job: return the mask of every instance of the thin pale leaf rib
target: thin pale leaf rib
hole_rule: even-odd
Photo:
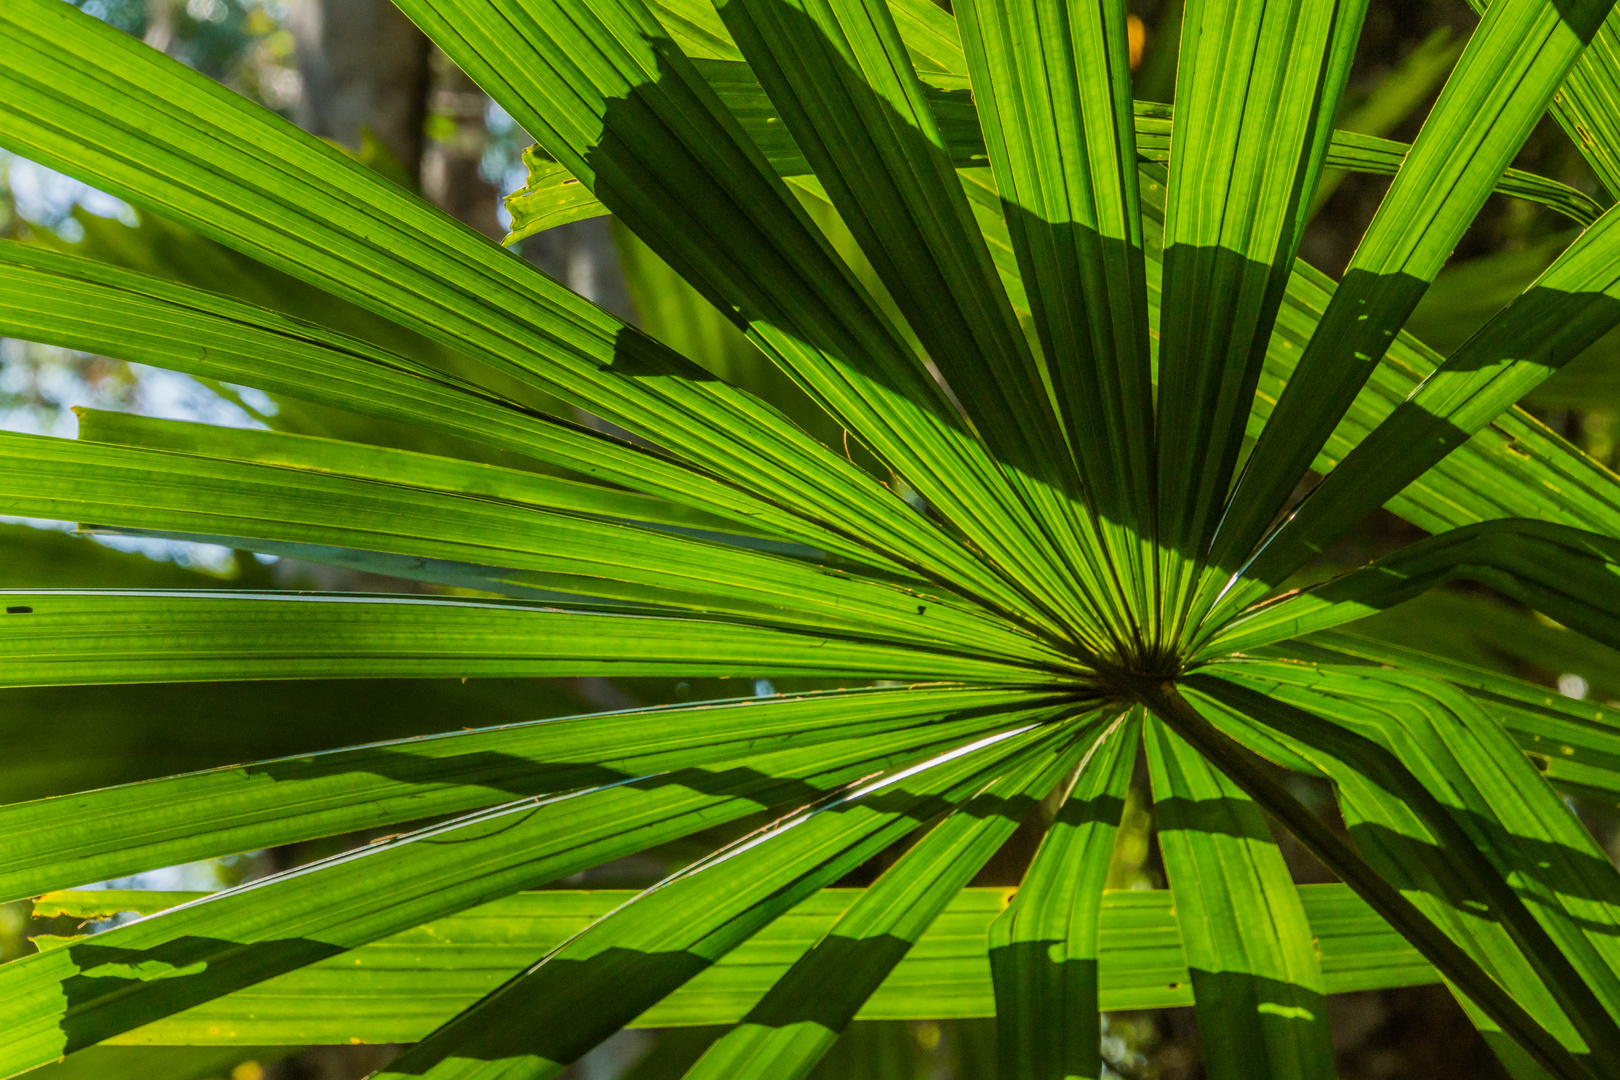
[[[1042,531],[1031,534],[1037,550],[1052,547],[1045,589],[1059,595],[1075,594],[1084,601],[1079,617],[1094,627],[1100,622],[1116,640],[1135,636],[1112,570],[1097,558],[1094,525],[1083,509],[1079,479],[1031,349],[1006,297],[955,174],[940,131],[885,4],[860,0],[731,0],[719,9],[779,114],[781,124],[800,147],[825,193],[987,445],[1024,498]]]
[[[245,679],[598,675],[747,676],[813,675],[846,678],[943,679],[1022,686],[1035,681],[1019,666],[815,635],[691,619],[582,614],[511,603],[337,594],[80,591],[0,592],[7,612],[0,616],[0,687]]]
[[[15,515],[155,531],[357,549],[489,567],[490,579],[658,608],[875,638],[916,645],[938,640],[927,620],[932,617],[962,652],[995,651],[996,636],[1035,646],[1035,642],[947,595],[877,583],[777,555],[571,514],[407,486],[397,478],[345,474],[335,458],[323,472],[183,453],[0,432],[0,507]],[[250,444],[257,436],[244,433],[237,440]]]
[[[760,830],[660,882],[588,928],[394,1061],[379,1077],[423,1076],[436,1080],[543,1080],[559,1073],[588,1050],[815,891],[927,822],[960,806],[1002,773],[1020,770],[1028,757],[1060,755],[1074,740],[1070,724],[1009,731],[965,745]],[[527,1017],[528,1024],[511,1024],[513,1013]]]
[[[909,53],[914,67],[920,75],[926,73],[940,79],[951,77],[965,81],[969,71],[963,61],[962,49],[955,20],[949,12],[930,0],[890,0],[888,7]]]
[[[51,163],[299,277],[484,361],[493,369],[570,401],[754,492],[834,490],[829,511],[811,516],[862,520],[858,532],[903,538],[894,547],[939,561],[953,576],[988,587],[1004,606],[1027,608],[977,562],[844,456],[814,442],[757,399],[728,387],[342,154],[233,93],[93,18],[49,0],[21,0],[0,12],[0,84],[9,108],[0,119],[0,141],[35,159]]]
[[[1149,555],[1153,530],[1153,428],[1150,344],[1124,5],[1117,3],[1083,6],[1025,0],[981,0],[959,6],[974,84],[974,97],[1006,224],[1065,430],[1097,520],[1105,560],[1122,581],[1133,650],[1144,646],[1141,616],[1155,606]]]
[[[123,877],[139,871],[468,810],[518,797],[560,792],[677,768],[688,768],[791,746],[925,725],[971,734],[986,715],[1030,702],[1023,692],[921,687],[843,692],[657,709],[544,721],[409,739],[218,769],[0,807],[0,897],[10,900],[87,882]]]
[[[1484,948],[1504,931],[1545,985],[1580,1039],[1590,1051],[1594,1069],[1612,1075],[1608,1047],[1618,1040],[1615,918],[1620,909],[1620,876],[1573,814],[1502,730],[1461,693],[1425,676],[1375,669],[1248,662],[1210,669],[1215,674],[1282,703],[1272,724],[1336,783],[1351,836],[1383,873],[1459,929],[1467,923]],[[1510,967],[1499,976],[1511,989]]]
[[[0,1073],[12,1074],[216,997],[437,918],[763,809],[810,804],[875,771],[931,758],[961,744],[960,734],[942,742],[935,733],[916,728],[618,783],[556,798],[518,800],[289,871],[0,968],[0,1021],[9,1037],[0,1048]],[[984,718],[985,732],[1020,730],[1053,716],[1038,709]]]
[[[995,993],[999,1074],[1007,1080],[1059,1080],[1101,1077],[1100,1023],[1091,1021],[1100,1008],[1101,956],[1104,939],[1103,892],[1140,738],[1139,718],[1133,715],[1112,725],[1084,762],[1010,905],[989,928],[990,966]]]
[[[1300,898],[1262,813],[1239,789],[1161,721],[1150,719],[1145,734],[1160,847],[1183,929],[1206,1068],[1214,1080],[1235,1080],[1240,1077],[1333,1077],[1334,1071],[1323,979]]]
[[[1492,4],[1471,39],[1388,192],[1252,452],[1234,493],[1201,588],[1200,615],[1212,605],[1235,570],[1244,562],[1391,345],[1391,341],[1441,267],[1611,7],[1614,0],[1505,0]]]
[[[1156,649],[1167,651],[1178,645],[1242,446],[1251,402],[1303,228],[1309,199],[1320,174],[1366,6],[1365,0],[1252,4],[1234,0],[1191,0],[1185,13],[1165,211],[1158,387],[1158,498],[1161,590]]]
[[[1063,603],[1045,584],[1054,571],[1017,492],[944,396],[944,392],[857,282],[689,60],[673,46],[640,0],[406,0],[405,11],[622,221],[683,277],[744,328],[756,345],[868,446],[1026,597],[1012,607]]]

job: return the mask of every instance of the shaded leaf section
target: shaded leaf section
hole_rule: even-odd
[[[1002,772],[1019,767],[1030,754],[1051,755],[1074,738],[1061,724],[1056,731],[1024,728],[987,737],[856,789],[825,806],[788,817],[671,876],[596,923],[402,1056],[382,1076],[543,1078],[556,1075],[584,1053],[801,900],[932,818],[958,807]],[[516,1012],[531,1022],[519,1028],[507,1021]]]
[[[686,1075],[688,1079],[736,1077],[766,1077],[796,1080],[808,1074],[949,902],[996,851],[1074,761],[1072,755],[1042,755],[997,779],[959,810],[935,826],[883,874],[824,937],[779,980],[736,1029],[723,1036]]]
[[[1201,589],[1201,612],[1208,609],[1260,539],[1387,351],[1398,331],[1444,263],[1611,7],[1612,0],[1507,0],[1489,6],[1388,191],[1263,430],[1232,496]]]
[[[1500,728],[1459,692],[1422,676],[1390,671],[1249,662],[1211,669],[1244,692],[1224,694],[1202,678],[1197,687],[1256,718],[1335,783],[1345,821],[1359,850],[1438,926],[1484,962],[1496,980],[1536,1015],[1543,1026],[1576,1052],[1592,1047],[1594,1069],[1608,1072],[1600,1047],[1615,1039],[1616,896],[1620,896],[1620,877],[1573,814]],[[1466,981],[1459,980],[1462,989],[1483,1004]]]
[[[1101,1077],[1099,1002],[1100,970],[1104,939],[1103,890],[1140,740],[1140,721],[1134,716],[1117,721],[1081,763],[1070,789],[1009,907],[990,927],[990,963],[996,998],[999,1075],[1008,1080],[1056,1080]]]
[[[1033,700],[1026,693],[921,687],[862,691],[675,707],[513,724],[280,758],[0,807],[0,897],[11,899],[164,866],[459,812],[520,797],[559,793],[796,746],[925,725],[962,725]]]
[[[1161,721],[1152,718],[1144,732],[1158,836],[1187,951],[1206,1071],[1217,1080],[1250,1076],[1331,1078],[1335,1075],[1323,980],[1306,915],[1287,867],[1258,806]]]
[[[559,797],[520,799],[288,871],[0,968],[0,1021],[12,1036],[0,1050],[0,1070],[14,1073],[239,989],[437,918],[765,809],[813,805],[860,780],[962,748],[963,732],[925,724],[909,730],[806,747],[595,787]],[[1006,712],[977,722],[979,734],[1025,730],[1063,711]],[[902,767],[889,794],[911,805]]]

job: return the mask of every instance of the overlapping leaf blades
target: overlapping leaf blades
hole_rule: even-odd
[[[460,816],[0,968],[0,1070],[9,1074],[577,869],[767,811],[779,819],[606,913],[430,1035],[398,1065],[401,1076],[548,1077],[873,853],[933,827],[756,999],[690,1075],[802,1075],[1034,801],[1062,780],[1051,826],[1021,890],[979,949],[1005,1020],[1001,1059],[1010,1078],[1096,1076],[1095,1029],[1065,1014],[1098,1009],[1103,892],[1118,809],[1142,738],[1211,1077],[1330,1072],[1320,997],[1336,984],[1255,802],[1293,830],[1448,979],[1504,1061],[1573,1079],[1620,1070],[1620,879],[1547,783],[1620,789],[1620,737],[1612,717],[1556,707],[1531,685],[1321,632],[1459,576],[1481,580],[1597,640],[1619,646],[1620,480],[1508,408],[1527,388],[1617,322],[1616,220],[1583,195],[1503,170],[1550,102],[1608,183],[1620,128],[1611,0],[1497,0],[1410,150],[1330,131],[1365,7],[1363,0],[1190,0],[1175,111],[1130,102],[1122,2],[963,0],[957,21],[924,0],[401,0],[405,10],[537,138],[534,222],[609,210],[799,386],[786,414],[583,301],[327,147],[55,0],[13,0],[0,10],[0,144],[55,165],[413,332],[376,341],[141,273],[10,243],[0,244],[0,331],[155,363],[412,425],[530,459],[538,472],[351,443],[87,414],[78,441],[0,439],[0,511],[331,560],[476,592],[466,597],[59,591],[8,592],[0,625],[0,682],[8,686],[228,679],[505,674],[797,676],[932,683],[620,714],[370,746],[0,808],[0,894],[14,896],[177,861],[372,826]],[[1538,198],[1594,225],[1530,291],[1445,362],[1397,335],[1411,307],[1492,189]],[[1345,281],[1336,288],[1293,258],[1324,168],[1395,171],[1396,179]],[[1387,503],[1440,536],[1334,582],[1252,608],[1366,511]],[[1336,784],[1348,842],[1295,803],[1253,754]],[[1312,465],[1334,471],[1269,543],[1273,519]],[[1525,754],[1567,739],[1569,766],[1537,771]],[[572,407],[642,439],[634,446],[580,424]],[[834,968],[845,992],[813,1001]]]

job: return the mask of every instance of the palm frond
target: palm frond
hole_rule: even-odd
[[[21,898],[181,862],[389,828],[398,835],[213,895],[54,892],[37,911],[145,916],[0,965],[0,1076],[102,1044],[416,1042],[383,1076],[552,1077],[624,1026],[735,1025],[723,1036],[676,1040],[647,1067],[699,1076],[806,1076],[847,1028],[869,1020],[996,1017],[1003,1080],[1101,1076],[1101,1010],[1193,1006],[1210,1076],[1328,1076],[1327,994],[1443,981],[1512,1073],[1582,1080],[1620,1076],[1620,874],[1565,800],[1620,793],[1620,714],[1558,695],[1469,644],[1423,651],[1393,643],[1486,609],[1435,591],[1468,580],[1560,624],[1520,643],[1558,671],[1587,670],[1619,649],[1620,478],[1515,404],[1620,322],[1614,211],[1573,184],[1508,167],[1549,110],[1611,192],[1620,191],[1620,19],[1611,0],[1501,0],[1489,5],[1412,145],[1335,128],[1366,0],[1191,0],[1156,45],[1144,92],[1178,59],[1174,105],[1132,100],[1125,4],[999,0],[699,0],[400,0],[436,44],[535,137],[509,243],[559,223],[612,214],[646,328],[606,312],[338,150],[59,0],[10,0],[0,12],[0,145],[130,201],[142,225],[89,225],[83,244],[0,242],[0,333],[156,365],[285,400],[270,432],[84,410],[77,441],[0,432],[0,511],[106,533],[205,541],[391,576],[419,593],[274,593],[255,562],[230,581],[13,543],[0,620],[0,676],[22,725],[80,692],[109,731],[169,702],[228,714],[201,745],[63,765],[57,737],[20,791],[70,793],[0,804],[0,898]],[[1572,243],[1457,272],[1410,328],[1407,320],[1492,192],[1555,211],[1584,229]],[[579,715],[568,687],[492,681],[562,676],[800,680],[786,693]],[[1297,258],[1335,169],[1394,177],[1341,282]],[[1169,888],[1127,893],[1105,887],[1142,744]],[[1360,565],[1327,565],[1330,546],[1380,506],[1433,535]],[[1432,41],[1374,108],[1404,116],[1458,50]],[[1017,888],[967,887],[1019,827],[1043,833]],[[572,874],[656,850],[643,890],[556,890]],[[1271,827],[1292,831],[1344,884],[1295,886]],[[1284,772],[1327,782],[1346,830],[1302,806]],[[384,718],[312,738],[312,727],[366,694]],[[1391,634],[1403,604],[1423,597],[1444,619]],[[68,1064],[127,1071],[156,1060],[100,1050]],[[874,859],[885,868],[868,889],[831,887]],[[493,680],[460,696],[410,688],[472,677]]]

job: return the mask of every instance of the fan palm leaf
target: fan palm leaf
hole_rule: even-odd
[[[1549,109],[1612,188],[1620,149],[1614,0],[1499,0],[1489,5],[1412,145],[1333,130],[1366,0],[1188,0],[1174,107],[1131,101],[1124,0],[891,0],[399,0],[406,13],[536,139],[512,237],[603,213],[734,330],[726,361],[679,351],[578,296],[333,148],[57,0],[10,0],[0,11],[0,142],[279,273],[246,297],[197,273],[163,274],[0,241],[0,332],[173,368],[432,434],[431,450],[85,412],[77,441],[0,434],[0,511],[119,532],[219,542],[431,583],[437,595],[299,594],[218,590],[12,590],[0,621],[0,685],[17,686],[487,675],[806,677],[846,688],[593,715],[374,743],[0,806],[0,898],[25,897],[180,862],[386,826],[404,833],[216,895],[104,899],[148,916],[0,967],[0,1071],[9,1076],[103,1042],[411,1041],[387,1076],[548,1078],[625,1025],[734,1023],[706,1052],[682,1048],[688,1076],[804,1076],[855,1018],[998,1015],[1003,1078],[1099,1077],[1098,1009],[1194,1004],[1211,1077],[1329,1075],[1325,994],[1444,979],[1510,1072],[1575,1080],[1620,1075],[1620,875],[1568,808],[1567,793],[1620,796],[1620,716],[1512,677],[1389,645],[1346,625],[1462,578],[1484,584],[1598,643],[1620,648],[1620,479],[1515,407],[1517,400],[1620,322],[1620,232],[1591,196],[1507,166]],[[1492,192],[1551,206],[1585,229],[1538,280],[1447,358],[1402,327]],[[1305,224],[1330,169],[1394,176],[1341,282],[1297,260]],[[1139,747],[1157,809],[1170,898],[1104,889]],[[624,895],[527,892],[614,859],[689,837],[716,847],[648,889]],[[1332,580],[1289,588],[1328,546],[1381,506],[1434,535]],[[1054,810],[1019,889],[964,888],[1041,800]],[[1338,873],[1342,885],[1295,886],[1265,815]],[[496,961],[432,949],[400,975],[389,950],[493,935],[508,943]],[[1329,783],[1347,832],[1301,805],[1278,768]],[[889,848],[904,851],[866,891],[827,888]],[[285,1004],[314,985],[340,987],[344,1008]],[[50,910],[94,914],[95,900],[64,892]]]

